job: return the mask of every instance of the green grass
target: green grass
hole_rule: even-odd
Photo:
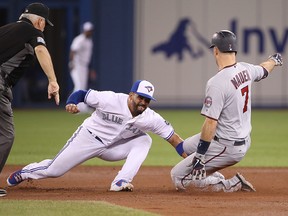
[[[12,164],[25,165],[32,162],[40,161],[47,158],[53,158],[63,146],[77,128],[88,115],[72,115],[63,111],[57,110],[14,110],[15,122],[16,136],[13,148],[8,159],[8,164]],[[254,110],[252,114],[252,145],[246,157],[237,166],[254,167],[252,166],[271,167],[287,167],[288,165],[287,124],[288,110]],[[19,215],[59,216],[66,215],[72,216],[106,215],[154,215],[149,213],[132,209],[120,207],[103,202],[91,201],[37,201],[7,200],[3,199],[0,203],[0,215],[10,216]],[[172,124],[178,134],[185,138],[199,132],[205,118],[200,115],[200,110],[159,110],[157,111]],[[181,160],[174,149],[170,144],[158,136],[151,134],[153,140],[153,144],[149,154],[143,165],[162,166],[172,166]],[[124,162],[106,162],[99,159],[92,159],[85,163],[85,165],[120,165]]]
[[[53,158],[63,146],[77,128],[88,115],[73,115],[60,110],[14,110],[16,136],[14,144],[7,163],[10,164],[25,165],[29,163],[44,160],[42,159]],[[287,139],[287,128],[288,110],[253,110],[252,115],[252,145],[246,157],[236,166],[264,166],[269,167],[273,166],[282,167],[288,166],[288,161],[287,154],[288,150]],[[204,118],[200,114],[200,110],[156,110],[173,125],[177,133],[186,138],[200,131]],[[152,147],[143,165],[162,166],[172,166],[181,160],[174,149],[169,143],[154,134],[150,134],[153,139]],[[120,165],[124,162],[109,162],[103,161],[97,158],[95,158],[83,163],[86,165]]]
[[[241,165],[245,166],[249,166],[278,167],[288,167],[288,159],[287,154],[288,150],[287,139],[288,126],[287,124],[288,114],[288,110],[268,110],[266,111],[257,111],[252,113],[252,142],[251,147]]]
[[[70,216],[74,215],[81,216],[107,216],[105,215],[114,216],[133,216],[137,215],[142,216],[155,216],[156,214],[149,213],[142,211],[129,208],[126,208],[110,204],[106,202],[92,201],[39,201],[35,200],[31,201],[27,200],[1,200],[0,205],[0,215],[7,216],[13,216],[20,215],[24,216],[26,215],[49,216]]]

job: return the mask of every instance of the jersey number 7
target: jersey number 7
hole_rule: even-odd
[[[243,112],[244,114],[247,110],[247,106],[249,97],[249,90],[248,85],[246,86],[241,89],[242,96],[245,96],[245,101],[243,109]]]

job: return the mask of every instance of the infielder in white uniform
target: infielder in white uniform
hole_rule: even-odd
[[[241,190],[246,191],[255,191],[252,185],[242,175],[238,173],[233,177],[226,180],[222,174],[217,171],[235,164],[242,160],[250,146],[251,118],[251,86],[254,81],[259,81],[267,77],[274,67],[283,64],[281,54],[275,54],[259,65],[254,65],[242,62],[236,62],[237,47],[236,35],[232,32],[225,29],[214,34],[212,38],[211,45],[218,69],[217,74],[208,81],[206,88],[206,95],[201,114],[206,117],[200,133],[188,138],[177,147],[180,154],[184,152],[190,155],[177,164],[171,171],[172,180],[177,189],[184,190],[190,185],[206,190],[232,192]]]
[[[152,139],[146,132],[152,132],[162,137],[175,147],[178,153],[177,146],[183,141],[174,131],[173,127],[157,113],[148,107],[150,100],[155,100],[153,97],[154,87],[151,83],[145,80],[139,80],[133,84],[130,94],[118,93],[110,91],[101,91],[91,90],[87,91],[81,90],[75,92],[70,95],[67,101],[66,110],[71,113],[78,113],[77,103],[84,102],[95,109],[91,116],[86,119],[75,132],[55,158],[44,160],[38,163],[32,163],[13,173],[7,179],[7,185],[12,186],[17,185],[23,181],[29,179],[41,179],[61,176],[74,167],[92,158],[96,157],[108,161],[117,161],[126,159],[125,163],[113,181],[111,185],[110,191],[133,191],[132,181],[146,157],[152,144]],[[182,152],[180,156],[188,156]]]
[[[85,22],[83,25],[83,32],[79,35],[74,38],[71,45],[70,50],[70,54],[69,59],[70,57],[69,65],[71,77],[73,82],[74,86],[73,92],[80,90],[88,90],[88,84],[90,69],[90,64],[92,56],[93,50],[93,42],[92,38],[94,26],[91,22]],[[82,103],[78,107],[81,112],[91,112],[88,106]]]
[[[71,70],[71,75],[74,85],[74,90],[72,91],[83,90],[87,90],[88,81],[89,67],[92,55],[93,47],[92,33],[94,28],[93,24],[90,22],[85,22],[83,25],[83,32],[79,35],[73,39],[70,50],[70,59],[69,66]]]

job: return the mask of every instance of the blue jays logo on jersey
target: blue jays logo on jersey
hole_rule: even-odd
[[[200,46],[198,45],[204,45],[207,50],[210,45],[209,41],[204,38],[198,31],[193,21],[187,18],[182,18],[179,22],[175,30],[166,41],[160,43],[155,45],[152,49],[152,53],[155,54],[159,52],[164,54],[168,59],[174,55],[178,56],[178,61],[183,61],[183,57],[185,51],[186,52],[190,55],[192,59],[196,59],[203,56],[204,54],[204,49]],[[196,41],[200,43],[198,44],[193,44],[193,46],[190,42],[190,37],[186,37],[188,33],[192,34],[192,37],[196,38]]]
[[[128,131],[132,132],[134,134],[138,134],[142,133],[142,131],[136,127],[135,128],[133,124],[130,125],[128,125],[125,129]]]

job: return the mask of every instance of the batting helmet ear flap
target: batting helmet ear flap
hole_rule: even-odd
[[[217,32],[212,36],[210,48],[212,48],[216,46],[221,52],[233,52],[237,53],[237,40],[236,35],[232,32],[228,30],[222,30],[218,32]]]

